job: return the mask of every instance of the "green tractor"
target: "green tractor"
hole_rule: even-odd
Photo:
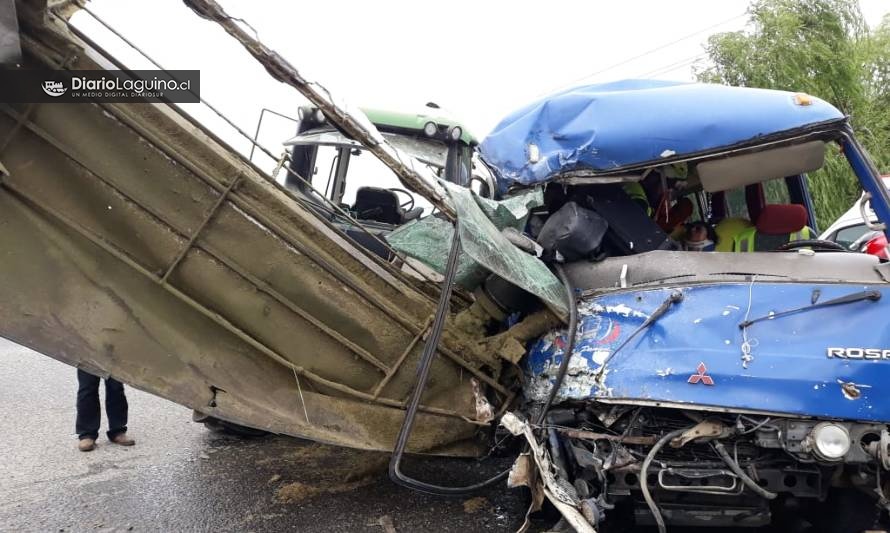
[[[290,162],[284,183],[286,187],[310,199],[321,214],[337,225],[359,243],[384,258],[392,259],[378,239],[397,227],[433,213],[433,206],[425,199],[405,189],[395,174],[372,154],[367,153],[363,146],[340,131],[327,121],[320,109],[313,107],[301,107],[296,136],[285,142],[290,152]],[[482,162],[473,156],[477,140],[463,125],[444,114],[436,104],[428,103],[421,113],[412,113],[367,109],[362,110],[388,142],[402,153],[413,157],[417,164],[427,165],[438,177],[455,176],[459,185],[472,188],[483,197],[493,197],[496,191],[492,175]],[[365,228],[357,228],[356,220]]]

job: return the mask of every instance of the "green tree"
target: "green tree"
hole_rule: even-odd
[[[741,86],[771,88],[809,93],[827,100],[849,116],[859,137],[881,169],[890,171],[890,37],[890,15],[877,28],[869,29],[860,12],[858,0],[756,0],[749,6],[749,24],[745,30],[714,35],[707,42],[708,62],[695,70],[699,81]],[[826,227],[855,201],[860,191],[857,181],[838,153],[830,151],[825,168],[810,175],[810,185],[820,227]]]

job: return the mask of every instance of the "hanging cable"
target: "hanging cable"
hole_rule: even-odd
[[[450,487],[435,485],[412,478],[401,472],[401,461],[411,434],[420,402],[438,346],[445,320],[448,314],[451,291],[459,262],[460,250],[459,223],[455,222],[453,238],[446,264],[440,297],[432,325],[418,364],[415,386],[407,405],[405,418],[399,432],[389,466],[389,476],[392,481],[407,488],[434,495],[462,495],[480,490],[506,478],[510,470],[508,469],[482,482],[462,487]]]
[[[566,375],[574,349],[578,324],[577,300],[572,285],[565,272],[564,267],[560,264],[554,264],[554,268],[560,280],[563,284],[565,288],[569,310],[569,320],[566,346],[563,352],[562,360],[558,369],[556,378],[547,399],[542,408],[536,420],[536,425],[540,425],[543,423],[547,413],[557,395]]]
[[[696,426],[690,426],[685,428],[677,429],[666,434],[651,448],[642,465],[640,475],[640,486],[645,501],[656,523],[659,533],[666,533],[666,526],[664,520],[658,507],[650,493],[648,485],[648,470],[654,458],[661,448],[671,440],[681,435],[695,427]]]

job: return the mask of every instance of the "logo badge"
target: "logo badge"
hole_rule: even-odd
[[[829,347],[827,350],[827,358],[836,358],[852,360],[890,360],[890,349],[863,348],[859,347]]]
[[[57,97],[63,95],[67,89],[62,82],[56,81],[48,80],[43,82],[42,87],[44,92],[48,95],[53,97]]]
[[[713,386],[715,383],[712,377],[707,374],[707,369],[706,365],[701,361],[697,367],[697,372],[689,377],[688,383],[692,384],[696,384],[700,382],[708,386]]]

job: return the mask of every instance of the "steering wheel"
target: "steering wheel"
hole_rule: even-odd
[[[781,245],[774,251],[789,251],[804,248],[811,248],[815,251],[829,251],[852,252],[849,249],[835,242],[821,239],[804,239],[802,240],[794,240]]]
[[[400,209],[401,208],[406,211],[409,211],[413,209],[415,205],[415,199],[412,193],[404,189],[398,188],[388,188],[388,190],[397,193],[401,193],[407,195],[409,199],[400,205]]]

